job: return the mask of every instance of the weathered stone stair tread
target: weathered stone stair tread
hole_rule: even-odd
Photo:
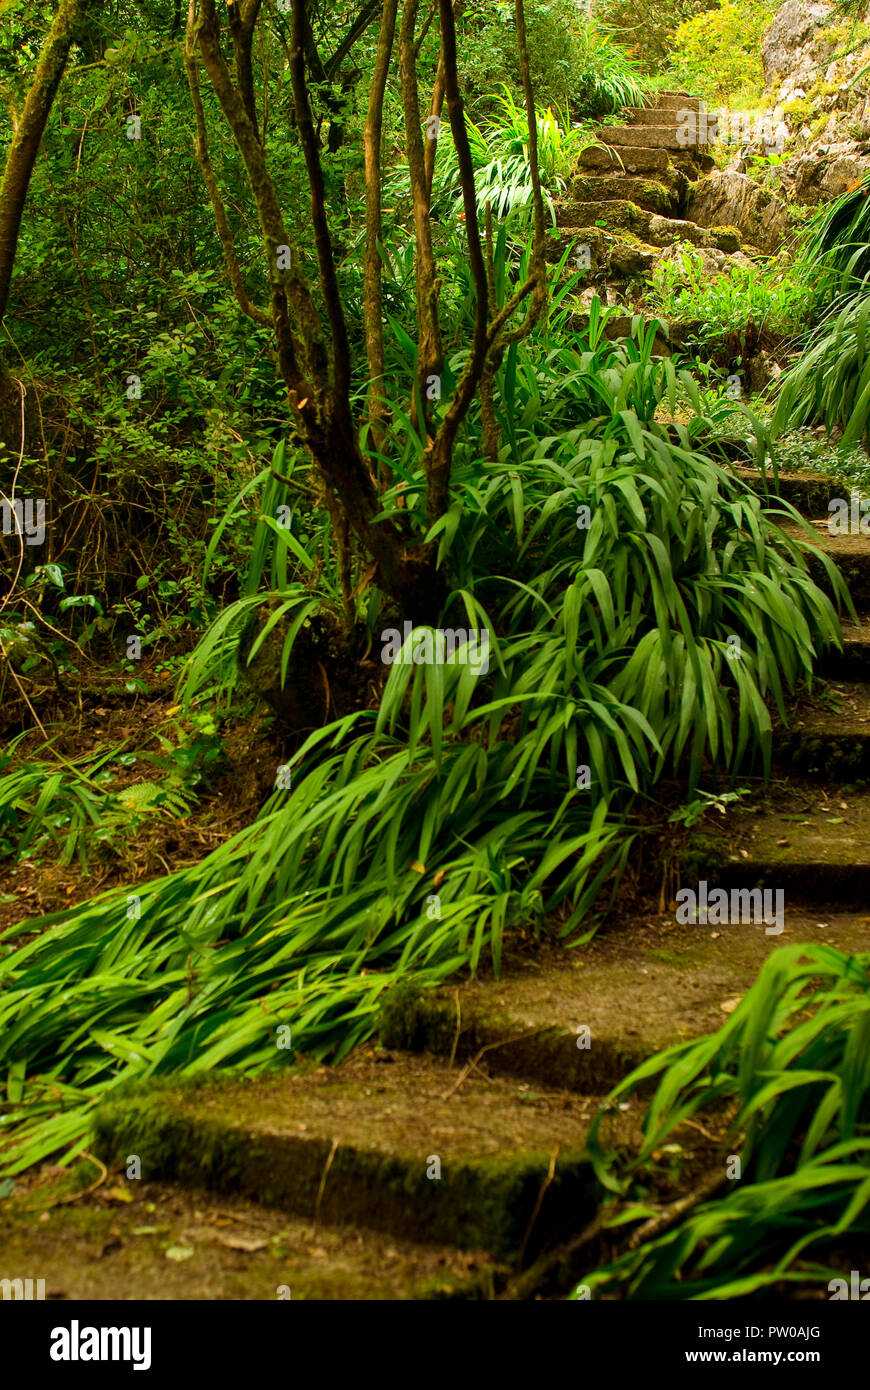
[[[838,485],[832,480],[817,474],[805,474],[780,471],[776,479],[772,467],[768,465],[767,486],[773,497],[779,496],[807,515],[818,516],[824,512],[831,497],[838,495]],[[763,493],[764,487],[764,477],[756,467],[735,467],[735,473],[754,488]],[[735,449],[739,444],[735,440]]]
[[[661,105],[653,107],[632,107],[624,108],[621,114],[630,124],[642,126],[668,124],[670,119],[676,120],[677,115],[680,110],[693,111],[698,112],[699,106],[691,106],[687,103],[684,107],[676,105],[666,108]]]
[[[870,777],[870,685],[862,681],[845,681],[829,679],[821,691],[814,686],[812,693],[804,693],[796,709],[791,711],[786,726],[776,723],[774,731],[775,760],[778,766],[787,766],[804,775],[828,778],[834,774],[841,780],[862,780]],[[831,667],[839,663],[830,659],[837,654],[825,652],[819,664],[819,672],[829,675]],[[854,660],[854,646],[850,652]]]
[[[810,521],[810,531],[789,522],[782,523],[784,531],[809,542],[811,570],[816,581],[827,592],[830,588],[824,565],[812,555],[814,549],[822,551],[834,561],[846,582],[857,609],[870,607],[870,536],[858,534],[830,535],[827,519]]]
[[[571,196],[578,201],[628,201],[639,207],[664,215],[670,215],[678,209],[680,195],[664,184],[654,180],[635,177],[628,174],[581,175],[572,183]]]
[[[683,150],[685,146],[678,136],[676,118],[668,124],[655,125],[651,124],[606,127],[598,133],[598,138],[615,147],[632,146],[679,150]],[[699,139],[692,147],[692,151],[708,149],[708,142]]]
[[[294,1219],[276,1209],[226,1196],[218,1202],[209,1192],[161,1183],[127,1180],[121,1167],[97,1191],[71,1205],[52,1205],[58,1183],[28,1188],[18,1181],[14,1195],[0,1204],[0,1277],[43,1277],[47,1298],[73,1300],[276,1300],[279,1288],[289,1289],[292,1300],[407,1299],[474,1295],[491,1284],[492,1265],[487,1255],[446,1246],[416,1244],[388,1234]],[[166,1255],[173,1249],[193,1252],[180,1261]],[[121,1190],[129,1201],[106,1195]]]
[[[415,1044],[443,1054],[453,1049],[458,1005],[461,1025],[457,1058],[473,1058],[486,1046],[481,1062],[490,1072],[521,1076],[566,1087],[604,1089],[615,1084],[653,1053],[717,1029],[723,1022],[722,1002],[748,990],[767,954],[785,941],[834,941],[870,950],[870,928],[845,919],[830,932],[820,932],[815,918],[791,910],[782,936],[767,935],[761,925],[724,926],[715,940],[703,926],[676,923],[673,911],[646,919],[618,918],[580,952],[565,952],[508,972],[503,980],[468,982],[423,996],[415,1020]],[[590,1028],[590,1047],[578,1048],[578,1028]]]
[[[766,885],[786,892],[786,923],[790,926],[791,903],[800,904],[799,915],[808,903],[837,904],[839,916],[826,918],[829,924],[840,923],[837,934],[827,933],[822,937],[843,949],[870,951],[870,917],[851,917],[846,909],[870,910],[870,894],[866,888],[870,871],[870,793],[784,779],[775,781],[753,801],[754,810],[744,806],[730,810],[724,823],[718,816],[707,816],[694,836],[691,849],[683,857],[683,882],[688,882],[686,866],[690,859],[697,865],[692,872],[724,887]],[[789,930],[773,940],[781,942],[789,939]]]
[[[558,228],[576,232],[580,229],[600,222],[610,230],[627,231],[642,238],[646,235],[653,213],[648,209],[643,209],[628,199],[613,199],[609,200],[586,200],[557,203],[555,208]]]
[[[656,99],[656,109],[667,110],[691,109],[696,111],[700,110],[702,98],[680,91],[678,92],[658,92]]]
[[[409,1239],[481,1247],[501,1255],[520,1249],[555,1147],[560,1149],[557,1172],[534,1223],[537,1242],[594,1206],[596,1184],[582,1147],[599,1099],[554,1089],[527,1095],[515,1082],[472,1074],[462,1079],[456,1068],[429,1057],[386,1056],[372,1052],[305,1074],[187,1088],[158,1087],[146,1094],[106,1100],[97,1113],[93,1151],[103,1158],[140,1154],[143,1176],[205,1186],[256,1200],[305,1217],[390,1230]],[[426,1176],[432,1155],[441,1159],[441,1180]],[[622,1115],[627,1136],[634,1122]]]
[[[669,167],[668,151],[661,148],[647,148],[642,147],[625,147],[619,152],[604,148],[591,147],[581,153],[578,159],[579,167],[600,169],[616,173],[624,171],[629,174],[646,173],[666,173]]]
[[[796,525],[792,528],[796,534],[801,534],[813,543],[830,552],[834,557],[859,555],[870,558],[870,536],[858,533],[832,534],[829,529],[829,517],[823,518],[806,518],[811,529],[809,533]]]

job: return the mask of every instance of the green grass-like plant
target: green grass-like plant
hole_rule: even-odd
[[[642,1145],[628,1163],[606,1152],[601,1140],[604,1111],[595,1120],[588,1145],[603,1187],[627,1199],[653,1156],[685,1123],[703,1112],[731,1113],[722,1160],[723,1190],[700,1204],[667,1233],[630,1249],[582,1278],[594,1296],[636,1299],[728,1299],[748,1296],[785,1283],[825,1284],[844,1273],[821,1262],[825,1254],[870,1236],[870,956],[851,956],[824,945],[783,947],[768,958],[753,986],[718,1033],[668,1050],[636,1069],[608,1098],[615,1105],[657,1077],[658,1086],[644,1116]],[[725,1181],[725,1155],[741,1157],[741,1177]],[[631,1222],[631,1206],[619,1210],[619,1222]],[[634,1219],[650,1216],[644,1207]]]

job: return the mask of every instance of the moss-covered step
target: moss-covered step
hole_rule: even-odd
[[[378,1032],[383,1044],[394,1049],[422,1051],[475,1063],[493,1075],[522,1077],[533,1082],[587,1090],[607,1090],[655,1052],[706,1034],[722,1025],[722,1002],[742,993],[751,985],[768,953],[780,943],[777,937],[754,927],[732,926],[714,936],[697,924],[677,923],[673,907],[658,916],[617,911],[607,930],[579,951],[542,951],[538,957],[511,964],[503,979],[468,981],[441,989],[423,990],[401,987],[385,999]],[[828,940],[812,919],[790,915],[784,940]],[[847,924],[840,936],[847,941],[862,939],[870,949],[870,929]]]
[[[577,247],[589,247],[590,259],[589,270],[592,274],[606,264],[609,249],[614,241],[614,236],[600,227],[581,226],[548,228],[545,246],[545,255],[548,262],[554,264],[561,260],[567,247],[576,242]],[[575,261],[569,258],[566,268],[566,274],[572,276],[576,274],[578,267]]]
[[[728,889],[761,886],[784,890],[786,933],[772,940],[804,939],[787,932],[792,914],[801,914],[809,904],[835,907],[841,913],[851,908],[866,915],[870,890],[870,794],[864,790],[833,788],[791,778],[778,778],[747,807],[730,808],[726,817],[707,816],[678,855],[678,878],[683,886],[701,880]],[[848,936],[822,935],[843,949],[870,951],[870,919],[865,915],[851,920],[854,926]],[[829,927],[834,918],[819,915]]]
[[[678,210],[680,201],[680,180],[685,181],[684,176],[677,176],[675,172],[668,177],[668,183],[624,174],[583,175],[574,179],[570,187],[570,196],[572,200],[597,202],[617,200],[621,201],[628,200],[637,206],[665,216],[670,216]]]
[[[857,609],[870,609],[870,535],[854,534],[832,535],[828,528],[828,519],[811,521],[809,533],[803,528],[786,524],[783,528],[811,542],[810,565],[813,576],[822,588],[830,592],[831,587],[825,566],[814,554],[814,549],[822,551],[833,560],[847,584]]]
[[[817,474],[803,474],[780,471],[777,478],[768,462],[766,477],[752,464],[746,465],[746,445],[742,440],[724,441],[731,456],[744,461],[744,466],[735,467],[735,473],[762,495],[768,490],[772,495],[781,497],[806,515],[817,515],[827,507],[827,502],[836,490],[836,485]]]
[[[571,230],[597,224],[603,229],[612,232],[624,231],[645,240],[653,213],[626,199],[607,201],[601,200],[567,201],[556,204],[557,227]]]
[[[602,142],[617,147],[632,146],[673,150],[682,150],[686,148],[685,144],[678,136],[676,119],[667,124],[655,125],[637,125],[615,126],[603,128],[595,136]],[[699,139],[692,147],[693,152],[699,150],[707,150],[709,142]]]
[[[75,1189],[69,1179],[35,1173],[16,1179],[13,1194],[0,1202],[0,1277],[43,1278],[47,1299],[58,1300],[329,1300],[490,1298],[502,1273],[486,1254],[445,1245],[424,1245],[357,1227],[339,1227],[288,1217],[286,1213],[257,1203],[166,1183],[127,1179],[125,1165],[115,1165],[94,1192],[82,1194],[71,1204]],[[85,1159],[72,1171],[81,1189],[100,1177],[95,1164]]]
[[[777,723],[774,730],[774,761],[778,767],[791,769],[804,776],[853,780],[870,778],[870,685],[860,681],[829,680],[818,690],[802,695],[799,702],[789,714],[787,725]],[[824,678],[828,672],[828,653],[822,653],[817,672]],[[870,824],[866,831],[870,845]]]
[[[688,219],[667,217],[658,215],[651,219],[647,240],[654,246],[665,248],[677,242],[687,242],[696,247],[711,247],[730,253],[742,249],[741,237],[737,229],[726,225],[707,228],[703,228]]]
[[[408,1240],[458,1245],[506,1256],[583,1223],[595,1210],[597,1188],[582,1146],[598,1100],[562,1090],[522,1091],[515,1082],[469,1075],[433,1058],[370,1053],[354,1055],[338,1066],[266,1079],[180,1088],[159,1087],[148,1093],[107,1100],[96,1112],[92,1151],[105,1160],[139,1154],[146,1179],[175,1181],[260,1202],[306,1219],[385,1230]],[[558,1147],[559,1157],[527,1242],[525,1235]]]
[[[593,146],[581,153],[577,162],[579,169],[597,169],[615,173],[622,172],[629,174],[666,174],[671,165],[668,150],[659,148],[626,147],[620,152],[603,147]]]

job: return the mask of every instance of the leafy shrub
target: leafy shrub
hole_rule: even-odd
[[[808,226],[799,265],[806,278],[815,280],[820,294],[846,293],[870,277],[870,176],[865,175],[857,185],[820,209]]]
[[[524,210],[531,212],[532,187],[528,149],[528,129],[525,108],[518,105],[508,88],[491,96],[489,113],[477,124],[466,118],[481,219],[488,201],[495,218],[501,220]],[[552,213],[554,199],[562,195],[581,151],[596,143],[588,128],[572,125],[566,114],[537,108],[536,114],[539,149],[539,170],[545,198]],[[458,163],[450,127],[445,121],[441,128],[433,185],[433,206],[440,214],[455,217],[462,212],[462,197]],[[392,204],[398,200],[400,213],[410,205],[410,185],[406,166],[399,167],[391,177],[386,200]]]
[[[649,307],[667,319],[699,323],[697,345],[713,352],[726,346],[743,346],[750,331],[790,334],[795,332],[805,321],[809,296],[802,282],[784,265],[774,262],[761,266],[731,265],[721,274],[712,277],[705,271],[703,256],[691,246],[682,245],[678,259],[660,259],[653,272],[647,296]]]
[[[745,101],[754,95],[760,98],[763,91],[763,75],[761,61],[761,36],[779,8],[778,0],[719,0],[717,6],[680,24],[673,39],[671,65],[676,81],[693,92],[710,100],[722,101],[731,96],[739,96]]]
[[[795,365],[781,378],[772,427],[778,432],[822,420],[829,433],[838,425],[843,428],[842,445],[848,446],[870,438],[870,355],[868,351],[868,332],[870,328],[870,293],[862,291],[833,306],[813,334],[808,345]]]
[[[680,25],[715,6],[718,0],[602,0],[596,11],[603,22],[617,32],[630,53],[644,68],[654,73],[666,67],[672,51],[674,35]]]
[[[649,87],[638,66],[618,41],[617,33],[586,12],[572,0],[548,0],[529,9],[527,20],[530,65],[534,91],[540,103],[555,107],[569,106],[575,117],[590,117],[615,112],[622,105],[640,103]],[[521,87],[513,28],[513,3],[505,4],[503,0],[491,0],[472,9],[463,23],[468,34],[463,67],[473,106],[488,108],[487,96],[505,76],[514,91]]]

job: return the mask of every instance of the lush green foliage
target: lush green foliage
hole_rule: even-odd
[[[762,95],[763,79],[760,52],[760,37],[779,7],[777,0],[720,0],[715,6],[680,23],[673,38],[671,65],[675,79],[689,90],[716,102],[729,98],[735,106]]]
[[[808,281],[815,282],[819,295],[846,292],[865,280],[870,272],[870,214],[868,199],[870,192],[870,175],[861,180],[857,186],[821,207],[808,227],[802,256],[799,265]]]
[[[29,1116],[6,1144],[11,1168],[22,1167],[66,1142],[83,1143],[95,1088],[175,1068],[191,1073],[222,1061],[255,1069],[276,1064],[275,1038],[258,1002],[268,989],[275,1017],[293,1026],[294,1047],[320,1055],[340,1055],[372,1030],[380,992],[409,972],[431,981],[490,952],[497,968],[507,927],[555,915],[572,939],[603,891],[615,887],[631,841],[630,798],[671,767],[696,782],[705,757],[733,768],[752,753],[769,754],[768,694],[777,702],[811,669],[815,650],[839,637],[832,605],[809,578],[802,545],[782,532],[756,496],[698,445],[715,432],[691,376],[651,354],[654,332],[639,325],[636,342],[608,344],[596,307],[588,344],[579,350],[512,348],[499,374],[498,412],[507,443],[497,464],[480,460],[474,424],[456,463],[453,506],[434,532],[450,583],[441,623],[488,631],[490,671],[463,665],[393,664],[377,712],[360,711],[314,732],[291,758],[292,787],[277,790],[257,821],[195,868],[141,888],[141,917],[124,925],[125,895],[105,897],[43,924],[38,940],[10,953],[1,964],[0,1055],[23,1067],[17,1093]],[[288,671],[303,623],[331,594],[305,585],[319,541],[308,550],[271,515],[291,475],[266,493],[245,597],[224,612],[195,655],[182,692],[187,701],[225,679],[235,639],[254,606],[277,603],[271,618],[286,620],[282,666]],[[422,532],[420,442],[402,477],[409,511]],[[687,427],[656,424],[659,406],[676,407],[679,392],[693,403],[697,414]],[[58,1115],[46,1096],[57,1086],[72,1109]],[[580,765],[590,768],[594,796],[574,785]],[[376,604],[367,615],[375,642],[385,614]],[[729,663],[727,637],[740,635],[743,658]],[[57,1003],[72,991],[79,1028]]]
[[[682,245],[678,259],[661,259],[655,267],[647,297],[650,308],[666,319],[697,323],[696,342],[699,348],[714,353],[728,346],[734,356],[746,346],[747,335],[752,332],[757,336],[765,331],[784,335],[796,333],[804,322],[807,310],[806,289],[786,265],[770,262],[760,265],[731,265],[719,275],[711,275],[706,268],[703,254],[688,245]]]
[[[585,11],[573,0],[544,0],[529,8],[527,20],[532,78],[537,98],[546,105],[569,107],[574,118],[596,116],[616,111],[621,105],[640,104],[650,85],[620,42],[621,34]],[[461,24],[470,41],[469,55],[463,69],[472,104],[486,104],[486,97],[506,75],[514,91],[520,87],[512,25],[513,6],[504,0],[487,0],[469,7]]]
[[[655,1077],[661,1078],[643,1121],[643,1142],[633,1160],[620,1166],[604,1153],[599,1136],[607,1115],[598,1115],[589,1142],[599,1179],[613,1192],[630,1196],[632,1181],[687,1120],[706,1109],[733,1114],[725,1141],[727,1153],[741,1156],[741,1181],[725,1182],[725,1191],[696,1207],[678,1226],[584,1277],[594,1296],[615,1292],[632,1299],[740,1298],[781,1284],[824,1282],[843,1273],[819,1263],[819,1255],[870,1235],[870,957],[845,955],[829,946],[795,946],[780,949],[768,959],[755,983],[717,1034],[669,1050],[635,1070],[610,1096],[615,1104]],[[630,1218],[630,1210],[619,1210],[622,1221]],[[640,1207],[636,1219],[650,1214]]]
[[[870,320],[870,294],[861,292],[835,304],[815,331],[801,357],[781,381],[773,423],[775,430],[783,430],[822,420],[829,432],[836,426],[842,426],[842,444],[847,447],[870,437],[870,360],[867,349],[868,324]]]

